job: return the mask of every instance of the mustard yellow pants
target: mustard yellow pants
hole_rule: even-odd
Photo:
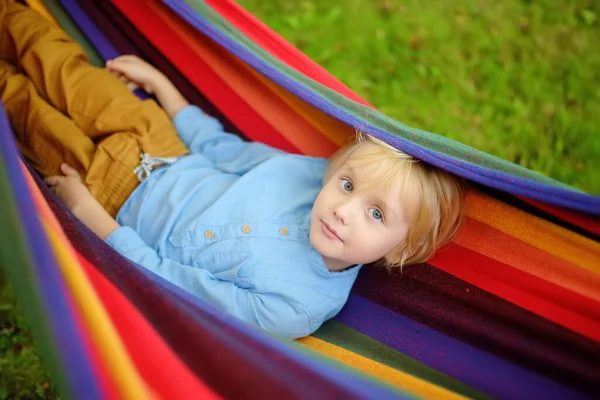
[[[117,78],[104,69],[99,69],[89,64],[83,49],[64,32],[33,10],[9,0],[0,0],[0,90],[3,103],[16,135],[21,152],[43,176],[60,175],[59,164],[66,162],[78,170],[91,193],[111,215],[115,216],[121,206],[140,182],[132,171],[139,165],[141,153],[147,153],[152,156],[179,156],[189,152],[180,140],[167,114],[152,100],[141,101]]]

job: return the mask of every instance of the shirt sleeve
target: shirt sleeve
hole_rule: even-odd
[[[248,142],[233,134],[224,132],[223,127],[218,120],[206,114],[196,106],[190,105],[179,111],[172,121],[180,137],[192,153],[200,153],[213,163],[214,167],[224,172],[236,174],[243,174],[257,165],[274,156],[286,154],[282,151],[258,142]]]
[[[205,269],[185,265],[173,260],[159,257],[156,251],[149,247],[137,233],[129,227],[121,227],[107,237],[106,242],[117,251],[134,262],[180,287],[209,302],[228,313],[244,321],[259,327],[269,332],[293,339],[306,336],[311,333],[310,320],[307,313],[282,297],[276,294],[253,293],[250,289],[240,287],[234,282],[217,278]]]

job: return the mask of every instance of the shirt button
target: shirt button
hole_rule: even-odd
[[[242,227],[242,231],[247,234],[247,232],[248,234],[251,230],[250,226],[246,225],[245,225]]]
[[[205,237],[208,239],[212,239],[214,237],[214,233],[210,230],[205,232]]]
[[[289,231],[287,228],[281,228],[280,230],[280,234],[286,236],[284,235],[288,235]]]

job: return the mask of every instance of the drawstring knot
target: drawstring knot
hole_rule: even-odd
[[[139,165],[132,172],[137,175],[138,180],[141,182],[145,179],[149,177],[154,167],[166,164],[174,164],[178,157],[153,157],[146,153],[141,153],[140,157],[141,161]]]

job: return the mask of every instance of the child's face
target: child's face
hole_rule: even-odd
[[[409,227],[407,219],[407,209],[415,199],[406,198],[406,204],[402,204],[400,181],[389,188],[381,184],[373,183],[372,178],[376,165],[359,166],[348,160],[332,177],[325,185],[316,200],[312,210],[310,237],[311,244],[322,255],[329,270],[340,270],[355,264],[366,264],[379,260],[406,238]],[[359,156],[364,152],[372,151],[374,144],[364,143],[354,153]]]

